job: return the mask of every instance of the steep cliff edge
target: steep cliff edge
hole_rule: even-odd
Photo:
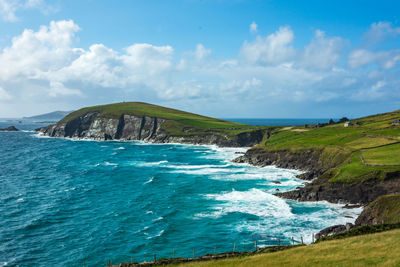
[[[143,103],[133,102],[127,102],[86,108],[73,112],[56,124],[38,129],[43,135],[55,137],[81,138],[95,140],[140,140],[158,143],[172,143],[176,142],[194,144],[215,144],[220,146],[233,147],[246,147],[254,145],[260,142],[268,129],[264,127],[259,127],[251,126],[215,119],[181,111]]]
[[[350,126],[339,123],[321,128],[299,127],[290,127],[276,131],[269,139],[247,151],[245,155],[234,160],[238,162],[244,162],[259,166],[274,165],[279,167],[297,169],[305,171],[299,178],[313,181],[300,188],[287,192],[277,193],[278,196],[301,201],[314,201],[325,200],[336,203],[341,202],[366,205],[382,195],[400,192],[400,127],[391,123],[400,116],[400,110],[358,119],[351,121]]]

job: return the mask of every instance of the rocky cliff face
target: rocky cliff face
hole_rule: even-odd
[[[400,192],[400,172],[387,173],[384,179],[373,178],[368,180],[356,183],[343,183],[337,182],[333,183],[328,181],[330,179],[324,179],[321,175],[331,168],[335,167],[337,163],[323,162],[321,159],[321,151],[317,150],[308,150],[292,152],[287,150],[277,151],[269,151],[262,149],[250,149],[242,156],[234,160],[236,162],[243,162],[258,166],[274,165],[278,167],[305,170],[304,174],[298,176],[299,178],[308,180],[314,179],[312,182],[301,188],[289,192],[277,193],[276,195],[286,198],[302,201],[319,201],[324,200],[335,203],[342,202],[365,205],[376,199],[379,196],[396,192]]]
[[[174,142],[193,144],[214,144],[229,147],[236,147],[251,146],[260,142],[263,138],[264,132],[260,130],[242,133],[235,136],[228,136],[221,133],[211,131],[201,135],[191,135],[173,136],[168,134],[162,127],[167,120],[155,117],[130,115],[122,115],[118,118],[107,118],[101,117],[99,112],[87,112],[87,113],[72,120],[66,123],[60,123],[37,129],[44,135],[54,137],[58,137],[79,138],[95,140],[140,140],[159,143],[176,143]]]

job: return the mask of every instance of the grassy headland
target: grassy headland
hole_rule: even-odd
[[[123,102],[113,104],[93,106],[84,108],[71,113],[62,119],[59,123],[66,123],[89,112],[100,112],[99,117],[108,118],[118,118],[122,115],[130,115],[154,117],[165,119],[168,121],[161,126],[168,134],[174,136],[197,135],[201,135],[206,134],[211,131],[220,132],[229,135],[236,135],[243,132],[251,131],[257,129],[266,129],[270,127],[252,126],[223,120],[199,115],[174,109],[141,102]]]

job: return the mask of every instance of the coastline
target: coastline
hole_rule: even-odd
[[[218,151],[218,150],[227,151],[230,156],[226,161],[234,165],[246,165],[258,168],[273,168],[300,172],[295,177],[303,182],[297,189],[271,194],[273,195],[286,200],[299,202],[299,199],[290,198],[285,195],[299,189],[303,189],[317,178],[308,179],[304,179],[304,174],[307,174],[311,170],[298,167],[298,168],[283,167],[272,164],[265,165],[255,164],[251,162],[239,162],[236,160],[244,156],[245,156],[248,151],[252,149],[252,147],[235,147],[223,146],[216,144],[196,144],[190,143],[168,142],[163,142],[163,143],[151,141],[137,140],[100,140],[92,138],[66,137],[53,137],[45,135],[39,131],[34,136],[38,138],[59,138],[75,142],[78,141],[111,142],[132,143],[139,145],[176,145],[180,146],[203,147]],[[309,199],[300,201],[310,203],[310,205],[318,203],[319,204],[329,205],[333,207],[338,205],[344,210],[353,209],[357,211],[350,214],[356,217],[351,217],[351,221],[350,224],[353,225],[363,210],[362,205],[351,205],[352,203],[340,200],[336,201],[321,200],[317,200]],[[304,241],[307,243],[311,243],[311,236]],[[333,227],[333,225],[319,230],[320,232],[326,229]],[[344,216],[348,219],[350,217]]]

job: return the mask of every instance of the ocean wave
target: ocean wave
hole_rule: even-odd
[[[208,214],[211,217],[219,217],[226,214],[236,212],[254,215],[261,217],[277,217],[281,218],[283,217],[287,218],[293,216],[290,206],[283,199],[256,188],[253,188],[247,191],[232,191],[227,193],[215,194],[208,194],[204,196],[208,199],[215,200],[222,203],[217,204],[212,208],[212,212]],[[201,217],[207,217],[207,214],[200,214]]]
[[[150,236],[146,237],[146,239],[150,239],[158,237],[160,237],[162,234],[163,236],[164,230],[161,230],[161,231],[154,235],[155,236]]]
[[[195,169],[212,168],[223,168],[231,166],[230,164],[220,165],[212,165],[208,164],[200,165],[176,165],[171,164],[164,166],[164,167],[172,169],[177,169],[190,170]]]
[[[136,162],[131,162],[133,165],[138,166],[146,166],[148,167],[161,165],[169,162],[166,160],[161,160],[163,161],[151,162],[140,162],[134,161]]]
[[[120,164],[116,163],[106,162],[108,161],[104,162],[104,165],[107,166],[117,166]]]
[[[153,182],[154,177],[151,177],[149,180],[144,183],[145,184],[147,184]]]
[[[115,148],[115,150],[125,150],[127,148],[123,147],[117,147],[119,148]]]

